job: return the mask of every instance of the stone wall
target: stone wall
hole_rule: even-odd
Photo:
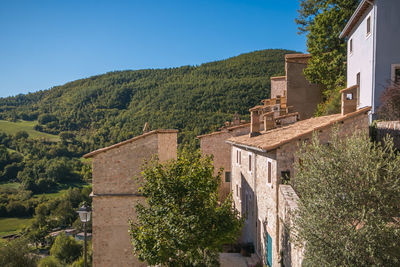
[[[332,131],[332,127],[339,126],[339,135],[342,137],[349,136],[358,131],[361,131],[368,135],[369,127],[368,114],[363,113],[348,119],[342,121],[337,124],[326,127],[320,129],[316,132],[318,135],[321,142],[325,143],[329,142]],[[303,142],[309,142],[312,138],[312,134],[308,134],[300,137],[296,140],[294,140],[281,146],[277,151],[277,157],[278,165],[277,174],[280,178],[282,176],[282,172],[290,172],[290,180],[295,176],[294,167],[294,163],[298,160],[295,156],[297,151]]]
[[[290,185],[285,185],[281,184],[279,187],[279,207],[278,211],[279,217],[279,240],[281,245],[280,248],[280,253],[282,256],[281,260],[284,266],[300,267],[303,259],[303,247],[299,247],[294,245],[291,241],[291,235],[294,235],[289,230],[292,225],[293,213],[297,207],[299,198],[293,189]]]
[[[216,132],[211,134],[205,135],[199,137],[200,141],[200,147],[203,154],[208,155],[213,155],[214,175],[218,175],[217,174],[220,168],[223,168],[224,170],[221,177],[222,181],[221,180],[220,194],[221,200],[226,198],[231,190],[231,182],[226,182],[226,174],[227,172],[231,173],[231,159],[230,161],[231,146],[224,141],[234,136],[238,136],[242,135],[249,134],[251,125],[247,124],[243,126],[232,127],[233,129],[228,130],[224,130],[220,132]]]
[[[383,141],[386,136],[388,135],[393,139],[395,148],[399,150],[400,150],[400,121],[380,121],[382,122],[377,122],[376,131],[376,135],[377,141]]]
[[[93,263],[94,267],[144,266],[148,265],[140,262],[133,254],[128,231],[129,227],[128,220],[132,218],[133,222],[137,218],[134,206],[138,201],[144,201],[143,197],[139,195],[138,188],[142,183],[141,173],[144,161],[151,159],[154,155],[158,155],[160,161],[164,161],[176,158],[177,144],[177,131],[173,130],[161,130],[147,133],[124,142],[87,154],[86,157],[93,157],[93,200],[92,204],[93,216],[92,224],[93,226],[92,241],[93,255]]]
[[[134,206],[138,201],[144,201],[144,198],[139,196],[94,196],[92,204],[93,213],[92,230],[93,266],[98,267],[102,266],[107,267],[134,266],[147,266],[147,264],[139,261],[133,254],[128,231],[129,227],[128,222],[129,219],[136,220],[136,214]]]
[[[279,96],[283,96],[287,93],[285,93],[286,89],[286,76],[281,76],[277,77],[271,77],[271,94],[270,98],[276,98],[279,94]]]
[[[311,84],[305,77],[303,71],[307,66],[308,58],[304,56],[305,57],[293,58],[289,58],[287,54],[286,59],[286,71],[287,105],[290,106],[294,106],[294,110],[300,114],[300,119],[302,120],[313,117],[315,113],[317,106],[322,100],[322,86],[317,84]]]

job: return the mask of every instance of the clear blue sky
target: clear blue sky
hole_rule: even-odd
[[[116,0],[104,1],[100,0],[34,1],[11,0],[0,2],[0,97],[25,93],[48,88],[81,78],[116,70],[175,67],[185,65],[194,65],[235,56],[242,53],[269,48],[283,48],[306,52],[305,35],[298,36],[294,20],[297,15],[298,0],[142,0]]]

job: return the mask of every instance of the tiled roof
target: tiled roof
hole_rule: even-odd
[[[286,79],[286,76],[277,76],[273,77],[270,77],[271,80],[280,79]]]
[[[341,33],[339,37],[342,38],[343,38],[347,37],[359,20],[363,15],[365,11],[369,8],[371,2],[374,2],[374,0],[363,0],[358,6],[357,8]]]
[[[240,128],[249,127],[250,127],[250,123],[246,123],[238,125],[237,125],[225,128],[223,130],[214,132],[207,134],[205,134],[197,136],[197,138],[201,138],[209,136],[216,135],[229,132],[229,131]]]
[[[90,158],[97,154],[119,147],[125,144],[133,142],[137,140],[154,134],[163,133],[177,133],[178,131],[179,130],[169,129],[157,129],[159,130],[154,130],[132,138],[116,144],[103,148],[93,151],[82,156],[85,158]]]
[[[261,134],[250,138],[249,135],[245,135],[228,139],[227,142],[234,145],[242,145],[253,148],[257,150],[267,151],[275,149],[280,146],[295,140],[304,135],[310,134],[314,131],[330,126],[338,122],[351,118],[360,114],[366,113],[372,108],[366,107],[345,115],[337,114],[326,116],[312,118],[294,123],[283,127],[261,132]]]
[[[310,58],[311,56],[311,54],[306,54],[299,53],[295,54],[287,54],[285,55],[285,59],[289,59],[302,58]]]

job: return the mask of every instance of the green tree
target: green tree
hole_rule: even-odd
[[[62,267],[63,265],[58,259],[52,256],[50,256],[41,259],[38,264],[38,267]]]
[[[326,105],[333,107],[331,112],[338,112],[336,103],[339,98],[334,96],[339,95],[338,88],[343,88],[346,84],[346,72],[347,48],[346,41],[338,37],[355,10],[359,2],[354,0],[301,0],[296,22],[299,26],[299,32],[307,35],[307,45],[308,51],[312,56],[307,67],[304,72],[307,78],[310,82],[322,84],[325,88],[324,94],[327,101]],[[322,113],[326,113],[326,108],[323,104],[320,108]]]
[[[82,245],[76,241],[73,237],[69,236],[66,236],[65,233],[60,233],[62,234],[58,235],[53,244],[50,250],[50,255],[55,257],[61,261],[67,263],[71,263],[77,259],[81,256],[82,249]]]
[[[392,141],[388,139],[383,146],[369,141],[366,135],[356,134],[347,139],[341,139],[334,130],[330,145],[321,143],[315,135],[310,145],[303,144],[298,154],[300,160],[295,166],[296,172],[295,189],[300,197],[299,205],[294,221],[294,233],[297,233],[295,240],[301,244],[305,244],[305,253],[304,266],[400,266],[400,226],[399,222],[400,198],[400,155],[394,151]]]
[[[31,252],[25,239],[20,238],[16,240],[5,242],[0,242],[0,266],[7,267],[22,267],[20,266],[29,267],[36,267],[37,257],[33,254]]]
[[[183,151],[177,159],[164,164],[156,160],[149,163],[142,174],[146,182],[143,186],[141,192],[146,199],[146,206],[140,203],[136,205],[137,215],[137,222],[130,222],[130,231],[133,250],[140,260],[145,261],[151,265],[160,264],[170,266],[218,266],[218,252],[222,250],[222,244],[235,242],[239,235],[243,222],[232,205],[231,197],[219,205],[218,200],[218,190],[220,179],[220,173],[217,177],[213,177],[213,167],[211,157],[201,157],[199,152],[192,154]]]

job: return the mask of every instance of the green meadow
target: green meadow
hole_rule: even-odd
[[[44,138],[50,141],[56,142],[59,141],[59,137],[56,135],[49,134],[47,133],[43,133],[35,130],[34,127],[37,123],[37,121],[23,121],[21,120],[16,122],[12,122],[3,120],[0,120],[0,132],[4,132],[8,134],[14,134],[18,132],[19,131],[26,131],[32,139],[33,138]]]

